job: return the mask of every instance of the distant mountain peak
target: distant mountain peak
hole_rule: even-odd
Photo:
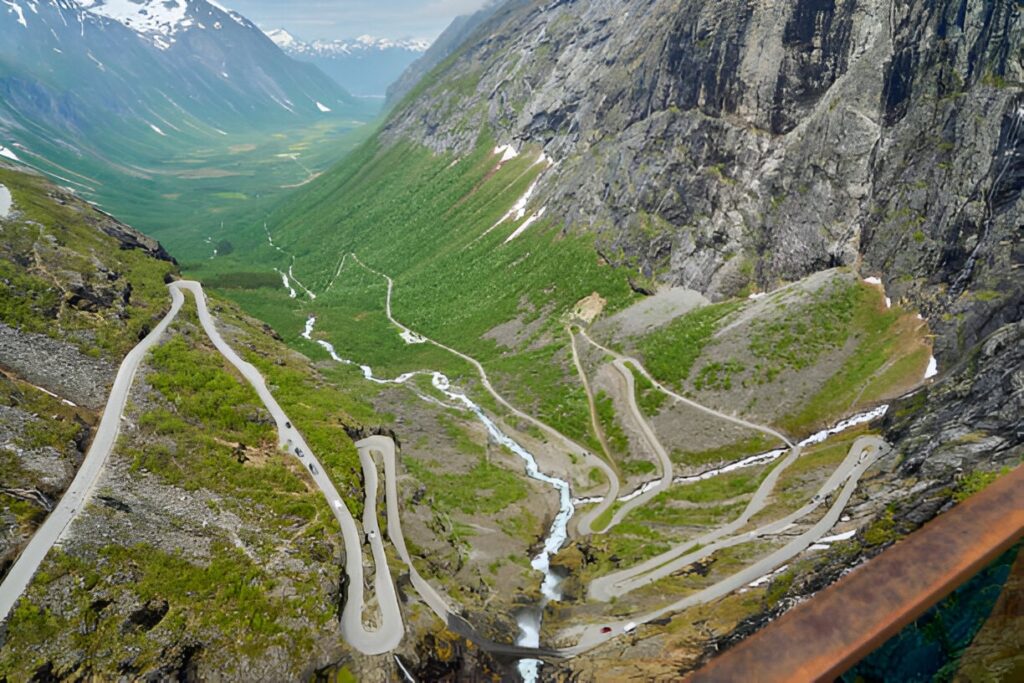
[[[273,29],[265,31],[265,33],[270,39],[282,49],[286,49],[300,42],[291,33],[284,29]]]
[[[266,35],[282,49],[292,54],[299,55],[327,57],[334,55],[346,55],[362,52],[396,50],[418,53],[426,52],[430,45],[430,41],[422,39],[410,38],[399,39],[381,38],[366,34],[349,39],[303,41],[284,29],[277,28],[266,31]]]

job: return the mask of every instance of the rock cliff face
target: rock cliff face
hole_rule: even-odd
[[[417,86],[419,95],[396,110],[382,131],[385,142],[412,140],[439,152],[467,153],[483,142],[542,150],[556,162],[542,175],[528,210],[546,208],[568,234],[591,234],[600,257],[631,270],[637,292],[662,284],[692,287],[714,300],[768,288],[841,264],[882,279],[890,298],[927,316],[941,373],[936,383],[896,404],[883,428],[896,449],[878,492],[907,533],[949,504],[951,487],[962,475],[1019,463],[1024,449],[1024,361],[1020,353],[1024,297],[1024,17],[1019,3],[939,0],[771,0],[704,2],[692,0],[548,0],[505,4]],[[794,595],[813,591],[831,579],[822,571]]]
[[[421,96],[393,117],[384,135],[392,139],[411,138],[438,150],[469,150],[483,127],[502,143],[541,145],[559,164],[543,178],[535,200],[565,219],[567,229],[595,232],[602,255],[668,283],[689,285],[715,296],[732,294],[753,280],[765,286],[839,264],[858,263],[934,313],[962,313],[967,290],[997,289],[1015,309],[1020,296],[1011,266],[1019,261],[1020,194],[1024,171],[1024,98],[1022,94],[1024,27],[1019,8],[997,3],[803,0],[793,3],[727,1],[712,3],[642,0],[626,2],[515,2],[483,24],[451,62],[430,76]],[[979,323],[970,312],[958,322],[960,343],[975,341],[999,325]]]
[[[600,255],[656,281],[697,288],[714,299],[799,278],[834,265],[856,265],[865,273],[882,277],[891,296],[921,309],[937,332],[936,353],[943,369],[1005,325],[1021,320],[1024,306],[1024,230],[1024,18],[1017,4],[978,1],[800,0],[792,3],[728,0],[712,3],[666,0],[510,3],[484,23],[454,56],[421,83],[422,95],[394,114],[383,134],[387,140],[412,139],[437,150],[469,151],[483,128],[499,143],[540,146],[558,163],[542,177],[533,201],[564,221],[564,230],[594,233]],[[1019,394],[1019,387],[995,387],[991,399],[1002,404]],[[1004,425],[1013,424],[1010,446],[1020,445],[1020,416],[1004,415]],[[1017,362],[1002,352],[981,355],[981,365]],[[935,392],[931,404],[960,405],[953,392]]]

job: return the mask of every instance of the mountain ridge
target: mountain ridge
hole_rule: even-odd
[[[429,41],[414,38],[392,39],[363,35],[349,39],[302,41],[284,29],[271,29],[266,31],[266,35],[287,54],[297,60],[314,64],[348,91],[361,96],[383,97],[388,87],[405,72],[411,63],[427,51],[430,45]]]

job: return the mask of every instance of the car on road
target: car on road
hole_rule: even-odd
[[[313,463],[309,463],[308,467],[311,473],[315,475],[319,473],[317,469]]]
[[[297,454],[300,458],[304,456],[304,454],[301,448],[296,447],[295,450],[296,456]]]
[[[291,429],[292,427],[290,421],[286,421],[285,424],[286,428]]]
[[[600,629],[600,632],[603,634],[611,633],[612,631],[613,630],[611,626],[605,626]]]
[[[628,634],[633,633],[637,630],[638,625],[634,622],[629,622],[623,626],[623,632]]]
[[[377,534],[376,530],[370,530],[367,535],[369,539],[376,539],[377,535]]]

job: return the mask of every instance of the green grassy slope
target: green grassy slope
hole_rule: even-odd
[[[3,225],[3,238],[0,242],[0,321],[24,331],[42,333],[73,343],[90,356],[104,356],[118,361],[137,341],[139,335],[161,317],[169,304],[164,278],[178,270],[172,262],[156,259],[140,249],[122,249],[116,239],[102,232],[97,226],[116,222],[55,188],[41,177],[27,174],[0,165],[0,181],[13,195],[13,212]],[[80,282],[91,291],[131,291],[127,301],[92,310],[87,304],[71,304],[74,286]]]
[[[188,271],[267,320],[296,345],[307,314],[317,315],[317,331],[332,342],[342,356],[373,365],[380,375],[429,368],[466,376],[469,366],[431,345],[405,345],[383,315],[386,283],[348,258],[339,275],[338,266],[348,252],[355,252],[363,263],[395,278],[393,315],[409,327],[481,359],[514,400],[580,440],[589,438],[586,399],[567,363],[568,338],[561,330],[561,321],[580,299],[597,291],[616,309],[634,298],[624,274],[601,263],[587,238],[563,233],[555,218],[543,217],[510,243],[505,241],[525,219],[505,221],[489,232],[545,169],[537,150],[526,150],[517,158],[500,165],[490,140],[482,139],[474,154],[458,159],[402,143],[383,150],[373,139],[330,172],[288,198],[268,216],[267,225],[278,252],[266,239],[252,251],[242,250],[226,258],[188,264]],[[496,325],[520,317],[525,321],[542,318],[530,358],[516,353],[483,336]],[[296,300],[266,273],[292,266],[295,277],[317,294],[315,302],[301,292]],[[317,357],[323,352],[308,343],[302,348]],[[526,217],[541,208],[530,204]]]

